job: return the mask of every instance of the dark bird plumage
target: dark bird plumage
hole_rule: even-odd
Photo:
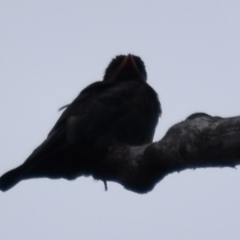
[[[46,140],[37,148],[33,152],[22,165],[4,174],[0,179],[0,190],[5,191],[9,189],[22,180],[32,178],[40,177],[74,179],[77,177],[91,172],[91,165],[102,157],[107,153],[109,147],[118,144],[125,144],[135,146],[150,143],[153,139],[154,134],[158,119],[161,113],[161,107],[156,92],[146,83],[147,75],[143,61],[139,57],[129,54],[128,56],[120,55],[113,59],[107,68],[104,75],[103,81],[93,83],[84,89],[71,104],[64,107],[64,111],[50,132]]]

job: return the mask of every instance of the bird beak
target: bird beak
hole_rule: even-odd
[[[137,72],[139,72],[139,70],[136,64],[134,59],[133,58],[131,54],[128,54],[124,59],[119,67],[118,71],[119,70],[120,71],[124,69],[133,70]]]
[[[115,71],[108,79],[109,82],[114,81],[131,80],[146,81],[138,66],[133,55],[129,54],[122,60],[122,61],[119,66]]]

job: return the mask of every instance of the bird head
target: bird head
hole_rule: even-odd
[[[134,55],[128,54],[127,56],[125,55],[120,55],[115,57],[110,63],[106,69],[105,72],[103,80],[108,82],[119,81],[131,80],[146,81],[147,79],[147,75],[144,63],[141,59],[140,57]]]

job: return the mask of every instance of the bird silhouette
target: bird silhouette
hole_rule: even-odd
[[[144,64],[140,57],[129,54],[116,56],[107,67],[102,81],[93,83],[80,92],[76,99],[70,104],[63,107],[64,111],[48,135],[45,141],[35,149],[22,165],[4,174],[0,179],[0,190],[5,191],[9,189],[22,180],[33,178],[45,177],[53,179],[60,178],[71,180],[83,175],[87,175],[91,174],[91,169],[96,161],[101,161],[108,152],[109,147],[119,144],[123,144],[135,146],[146,144],[152,142],[158,119],[161,114],[161,106],[156,92],[147,83],[147,75]]]

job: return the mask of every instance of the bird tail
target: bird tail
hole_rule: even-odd
[[[24,178],[22,178],[23,172],[24,171],[22,167],[23,166],[20,166],[6,173],[0,177],[0,190],[3,191],[3,192],[8,190],[14,186],[20,181]]]

